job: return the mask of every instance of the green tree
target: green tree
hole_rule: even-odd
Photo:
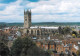
[[[72,31],[72,34],[75,34],[77,37],[78,33],[76,31]]]
[[[6,45],[8,42],[8,34],[3,31],[1,31],[0,34],[0,41],[4,42]]]
[[[59,26],[58,30],[60,34],[69,34],[71,32],[71,28],[69,27],[63,27]]]
[[[23,38],[17,38],[13,43],[13,47],[12,45],[11,52],[12,56],[45,56],[46,54],[46,52],[36,46],[36,44],[29,38],[25,37]]]
[[[60,25],[58,29],[59,33],[60,34],[64,34],[63,29]]]
[[[42,49],[39,48],[37,46],[31,46],[28,50],[25,50],[25,48],[24,48],[25,52],[24,51],[22,51],[22,55],[21,56],[48,56],[46,55],[45,51],[42,50]],[[26,53],[25,53],[26,52]]]
[[[9,56],[10,52],[8,47],[2,42],[0,40],[0,55],[3,56]]]
[[[52,50],[47,50],[47,51],[49,55],[54,54]]]
[[[77,37],[80,38],[80,37],[79,33]]]
[[[69,27],[64,27],[63,32],[64,30],[64,34],[68,34],[72,31],[71,30]]]
[[[64,56],[64,53],[62,52],[61,51],[60,56]]]
[[[80,50],[79,50],[76,52],[77,56],[79,56],[80,54]]]
[[[0,29],[1,29],[7,26],[6,24],[0,24]]]
[[[23,37],[23,47],[22,52],[25,56],[26,55],[28,54],[27,50],[30,48],[35,46],[36,44],[29,38],[25,37],[24,39]]]
[[[18,37],[13,43],[12,47],[11,48],[11,55],[14,56],[20,56],[23,46],[23,44],[22,39]]]

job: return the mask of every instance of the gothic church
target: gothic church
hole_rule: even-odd
[[[30,26],[32,25],[31,22],[31,10],[27,10],[26,12],[24,9],[24,28],[23,32],[28,35],[30,35],[34,36],[32,35],[37,36],[53,36],[55,34],[52,34],[59,31],[57,29],[59,28],[49,27],[43,27],[45,26],[41,27],[43,26],[34,27]]]

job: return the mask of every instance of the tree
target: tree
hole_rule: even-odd
[[[60,34],[64,34],[63,29],[60,25],[58,29],[59,33]]]
[[[78,33],[76,31],[72,31],[72,34],[75,34],[77,36]]]
[[[27,50],[23,49],[25,50],[25,52],[23,51],[22,50],[22,55],[20,56],[47,56],[45,51],[44,51],[36,46],[32,46]],[[26,51],[28,53],[25,53]]]
[[[80,38],[80,37],[79,33],[77,37]]]
[[[61,51],[60,56],[64,56],[64,53],[62,52]]]
[[[79,56],[80,54],[80,50],[79,50],[76,52],[77,56]]]
[[[9,48],[2,42],[0,42],[0,55],[3,56],[8,56],[10,53]]]
[[[7,26],[6,24],[0,24],[0,29],[1,29]]]
[[[46,52],[41,49],[38,47],[36,45],[31,39],[32,38],[28,38],[26,37],[24,38],[23,39],[23,47],[22,51],[21,56],[46,56]]]
[[[59,33],[61,33],[62,29],[60,25],[58,29]]]
[[[30,38],[26,37],[22,38],[17,38],[13,43],[12,47],[11,48],[11,52],[12,56],[45,56],[46,54],[46,52],[36,46],[36,45]]]
[[[60,34],[69,34],[71,30],[71,28],[67,27],[62,27],[60,25],[58,29]]]
[[[0,34],[0,41],[4,42],[6,45],[8,41],[8,34],[3,31],[1,31]]]
[[[72,34],[73,38],[76,38],[76,35],[74,34]]]
[[[35,46],[36,44],[29,38],[25,37],[24,39],[23,37],[23,47],[22,52],[25,56],[26,55],[28,54],[27,50],[30,48]]]
[[[11,55],[14,56],[20,56],[23,46],[23,43],[21,38],[19,36],[13,43],[13,44],[11,48]]]
[[[47,50],[48,54],[50,55],[54,54],[52,50]]]
[[[69,34],[71,30],[69,27],[64,27],[63,32],[64,30],[64,34]]]

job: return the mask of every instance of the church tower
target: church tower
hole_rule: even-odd
[[[27,10],[26,12],[24,9],[24,28],[30,28],[31,26],[31,10]]]

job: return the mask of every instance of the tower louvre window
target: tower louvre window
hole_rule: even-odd
[[[27,21],[27,19],[24,20]]]

